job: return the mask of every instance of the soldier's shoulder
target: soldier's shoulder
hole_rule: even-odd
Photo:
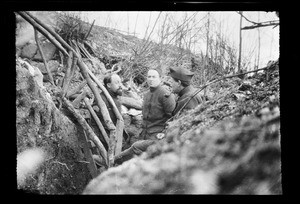
[[[166,88],[162,86],[160,90],[161,94],[165,97],[167,98],[173,93],[171,91]]]

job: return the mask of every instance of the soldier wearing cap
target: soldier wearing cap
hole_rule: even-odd
[[[127,160],[132,158],[134,155],[138,155],[145,151],[148,147],[156,142],[161,137],[157,136],[165,129],[165,124],[168,119],[172,117],[172,113],[174,109],[176,104],[174,95],[165,89],[161,84],[161,80],[159,71],[150,69],[147,74],[147,82],[150,88],[150,90],[144,95],[143,100],[143,107],[142,111],[143,117],[143,130],[140,135],[141,140],[138,141],[132,144],[132,146],[119,154],[115,158],[115,163],[119,164]]]
[[[187,110],[195,108],[198,104],[202,103],[202,100],[200,95],[198,94],[195,96],[191,98],[191,97],[195,92],[196,90],[191,84],[191,80],[194,74],[194,73],[185,68],[175,67],[177,68],[170,68],[170,75],[172,80],[171,82],[172,88],[174,93],[178,95],[178,99],[176,103],[176,106],[173,112],[173,116],[174,114],[175,116],[190,98],[192,99],[189,102],[184,108],[184,110]]]

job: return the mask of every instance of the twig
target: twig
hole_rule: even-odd
[[[67,170],[71,171],[70,170],[66,164],[67,163],[63,163],[58,161],[53,161],[53,163],[56,163],[64,166],[68,169]]]
[[[101,133],[101,136],[103,136],[103,138],[107,144],[108,146],[109,142],[109,139],[105,130],[102,124],[97,115],[93,109],[87,98],[86,97],[83,99],[87,107],[95,121],[98,126],[99,129]]]
[[[83,163],[89,164],[91,162],[83,161],[78,161],[76,162]]]
[[[279,25],[279,23],[271,23],[267,24],[263,24],[251,26],[246,26],[240,29],[245,30],[252,29],[260,27],[273,26],[274,24],[275,27]]]
[[[83,40],[86,40],[90,33],[92,29],[95,22],[95,20],[94,20],[88,32],[85,36]]]

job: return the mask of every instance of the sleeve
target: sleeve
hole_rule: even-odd
[[[163,96],[163,101],[162,99],[163,105],[163,107],[165,111],[165,114],[169,117],[173,116],[172,115],[173,110],[174,110],[176,105],[175,96],[172,94],[171,94],[167,96]]]

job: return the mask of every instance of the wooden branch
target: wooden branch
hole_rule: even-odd
[[[86,121],[78,112],[72,105],[65,97],[62,97],[62,101],[63,103],[67,108],[74,116],[87,134],[89,139],[92,140],[98,149],[106,164],[108,164],[107,157],[107,152],[99,139],[95,134],[92,129],[88,124]]]
[[[278,23],[271,23],[267,24],[261,24],[250,26],[246,26],[240,29],[244,30],[255,29],[256,28],[270,26],[275,26],[273,25],[277,26],[280,24]]]
[[[85,54],[87,58],[91,60],[92,57],[87,50],[86,50],[82,44],[78,43],[77,44],[77,45],[81,51]]]
[[[98,126],[100,131],[102,135],[101,135],[106,143],[107,143],[108,146],[109,142],[109,139],[107,134],[102,124],[97,115],[93,109],[88,99],[85,96],[84,101],[87,107],[95,121]]]
[[[94,20],[89,30],[85,36],[83,40],[85,41],[89,35],[92,29],[95,22],[95,20]]]
[[[65,77],[64,75],[62,86],[63,96],[65,96],[67,88],[68,88],[69,81],[71,80],[71,70],[73,59],[73,52],[71,51],[69,51],[69,56],[67,62],[67,68],[65,72]]]
[[[86,80],[85,80],[82,82],[76,87],[66,93],[66,97],[68,98],[77,93],[87,84]]]
[[[51,83],[53,85],[55,85],[51,72],[49,69],[48,65],[46,60],[41,46],[39,42],[38,36],[38,32],[35,27],[34,30],[35,38],[38,49],[40,53],[46,69],[48,75]]]
[[[108,167],[112,167],[110,166],[113,165],[114,153],[115,136],[116,132],[116,128],[111,119],[107,108],[106,105],[102,99],[99,92],[94,85],[88,73],[91,72],[88,68],[82,61],[83,60],[78,60],[78,62],[77,62],[83,76],[86,80],[95,97],[97,104],[104,119],[104,121],[106,125],[110,132],[110,137],[109,135],[110,140],[108,150]]]
[[[76,98],[72,103],[72,104],[75,108],[79,108],[79,105],[82,100],[86,97],[87,92],[85,89],[81,94],[76,97]]]
[[[28,22],[42,34],[54,45],[64,54],[67,56],[68,56],[68,55],[67,51],[63,48],[59,42],[55,40],[56,39],[51,36],[53,35],[49,35],[49,34],[43,27],[39,25],[35,22],[28,16],[23,12],[19,11],[20,12],[15,12],[17,13],[22,17]]]
[[[78,60],[78,65],[82,72],[83,77],[86,79],[87,83],[91,89],[95,97],[98,107],[99,107],[104,118],[104,121],[106,121],[106,124],[109,130],[115,130],[115,127],[109,116],[109,113],[107,108],[104,102],[101,97],[99,92],[94,85],[88,73],[90,71],[84,63],[80,60]]]

